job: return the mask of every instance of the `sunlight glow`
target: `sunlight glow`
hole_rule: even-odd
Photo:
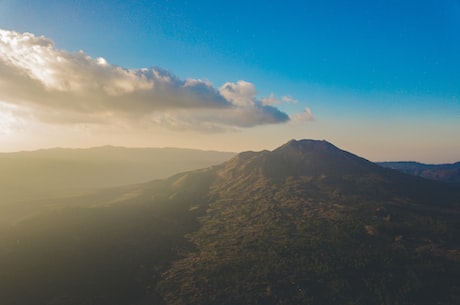
[[[10,135],[14,133],[23,123],[23,120],[14,113],[18,111],[17,107],[0,101],[0,135]]]
[[[10,31],[0,30],[0,52],[4,54],[5,59],[9,61],[12,65],[22,67],[31,78],[41,81],[46,87],[54,87],[56,82],[54,75],[54,71],[49,64],[50,57],[54,54],[50,54],[54,46],[53,42],[42,37],[35,38],[33,34],[25,33],[21,37]]]

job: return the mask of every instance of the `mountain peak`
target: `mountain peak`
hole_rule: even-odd
[[[303,152],[321,151],[332,150],[339,150],[338,148],[325,140],[319,140],[305,139],[297,140],[293,139],[276,149],[275,150],[275,151],[280,150],[297,150]]]
[[[232,173],[231,177],[244,177],[255,175],[260,178],[261,177],[267,178],[273,181],[283,181],[289,177],[295,177],[306,176],[310,177],[350,175],[367,173],[380,170],[378,166],[373,163],[348,152],[342,150],[330,143],[324,140],[315,140],[304,139],[300,140],[292,140],[277,148],[272,151],[250,152],[245,152],[240,154],[223,165],[225,173]]]
[[[297,175],[307,175],[311,176],[353,174],[360,173],[375,169],[376,165],[367,160],[350,153],[346,151],[342,150],[325,140],[317,140],[304,139],[300,140],[292,140],[272,151],[271,156],[273,163],[281,164],[291,172]]]

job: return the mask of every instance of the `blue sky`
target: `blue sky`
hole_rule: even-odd
[[[0,150],[29,149],[42,146],[64,146],[72,144],[63,140],[54,129],[70,128],[80,146],[109,144],[135,146],[175,146],[225,150],[270,149],[292,138],[323,138],[372,160],[408,159],[429,162],[452,162],[460,159],[460,2],[455,0],[395,1],[197,1],[0,1],[0,29],[20,33],[29,32],[53,41],[56,49],[72,53],[81,50],[93,59],[103,57],[109,64],[128,69],[159,67],[183,80],[196,79],[210,82],[217,90],[227,83],[237,84],[242,80],[251,84],[257,92],[251,99],[260,104],[271,95],[276,98],[269,106],[289,116],[289,122],[258,118],[255,124],[245,121],[226,125],[227,131],[215,132],[148,129],[147,135],[134,139],[127,134],[117,138],[116,131],[99,128],[89,136],[76,130],[93,127],[65,124],[65,128],[45,120],[38,123],[43,131],[35,137],[45,139],[26,145],[28,137],[19,134],[28,128],[10,126],[4,137],[10,136]],[[312,113],[301,125],[292,123],[294,117],[301,115],[307,107]],[[12,113],[8,96],[4,96],[0,101]],[[12,124],[28,120],[4,115]],[[51,133],[56,141],[45,140]],[[272,108],[259,108],[266,113]]]

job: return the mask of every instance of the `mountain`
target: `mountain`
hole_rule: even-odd
[[[451,164],[426,164],[415,162],[379,162],[378,164],[384,167],[395,169],[405,173],[422,177],[428,179],[447,182],[454,183],[460,183],[460,162],[455,163]]]
[[[106,146],[86,149],[68,149],[60,148],[10,153],[0,153],[0,223],[8,217],[23,215],[25,211],[35,209],[41,206],[43,199],[68,196],[97,190],[97,189],[144,182],[155,179],[165,178],[179,172],[205,167],[220,163],[229,159],[236,154],[232,153],[172,148],[129,148]]]
[[[254,186],[263,191],[275,187],[279,189],[296,185],[295,191],[298,197],[327,196],[351,202],[365,198],[372,200],[415,200],[419,203],[437,205],[441,204],[435,194],[443,193],[442,198],[450,198],[446,202],[456,202],[456,192],[454,187],[448,187],[441,183],[436,183],[383,168],[373,163],[348,152],[341,150],[326,141],[305,140],[297,141],[293,140],[273,151],[251,152],[244,152],[219,167],[213,168],[217,176],[222,178],[215,183],[222,183],[218,192],[231,191],[245,194],[254,192]]]
[[[325,141],[293,140],[273,151],[245,152],[219,165],[175,175],[167,179],[102,191],[91,196],[75,197],[71,206],[64,203],[38,215],[23,220],[0,233],[0,303],[13,305],[34,304],[203,304],[458,304],[460,300],[460,240],[460,190],[452,185],[427,180],[382,167],[338,148]]]

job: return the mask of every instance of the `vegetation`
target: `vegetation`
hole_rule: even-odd
[[[295,217],[288,207],[275,212],[288,214],[289,222],[276,223],[274,219],[258,227],[255,222],[242,227],[235,225],[216,234],[212,229],[219,225],[218,219],[209,220],[192,238],[199,246],[200,250],[175,263],[167,273],[161,287],[168,300],[168,304],[454,304],[458,303],[460,264],[458,246],[458,214],[436,220],[430,216],[420,215],[394,222],[379,218],[367,217],[342,209],[339,215],[332,211],[322,213],[335,215],[331,217],[321,216]],[[400,210],[391,206],[392,213]],[[272,218],[279,219],[279,215]]]
[[[190,243],[184,238],[184,234],[195,229],[197,225],[195,220],[197,211],[191,211],[177,205],[177,201],[169,200],[163,204],[144,204],[145,197],[141,196],[127,203],[85,208],[78,207],[68,208],[59,208],[24,220],[1,234],[0,263],[0,300],[2,304],[139,304],[146,300],[158,305],[160,299],[154,288],[164,268],[182,252],[191,247]]]
[[[384,169],[350,154],[338,150],[328,143],[314,141],[289,143],[274,152],[244,153],[219,166],[177,175],[165,180],[153,182],[114,192],[99,193],[97,198],[81,197],[82,204],[56,208],[23,220],[0,234],[0,303],[12,305],[60,304],[65,305],[192,304],[262,304],[266,305],[299,304],[401,304],[460,304],[460,226],[459,191],[454,188]]]

